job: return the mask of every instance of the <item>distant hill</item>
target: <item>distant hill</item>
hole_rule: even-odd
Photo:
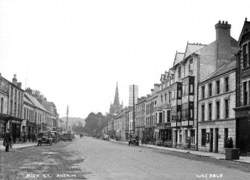
[[[74,124],[78,124],[78,122],[81,122],[84,127],[85,125],[85,119],[78,117],[69,117],[68,119],[69,125],[73,126],[72,125]],[[65,122],[66,122],[67,118],[65,117],[60,118]]]

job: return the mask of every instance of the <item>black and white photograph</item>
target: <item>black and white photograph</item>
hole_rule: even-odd
[[[184,180],[246,180],[250,178],[250,0],[231,1],[227,0],[54,0],[0,0],[0,180]]]

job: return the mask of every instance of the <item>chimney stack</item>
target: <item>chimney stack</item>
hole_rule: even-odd
[[[231,41],[231,37],[230,33],[231,25],[226,21],[220,21],[215,25],[216,33],[216,51],[217,59],[216,57],[217,63],[217,68],[224,64],[225,63],[229,61],[232,55]]]
[[[17,86],[21,89],[22,84],[23,83],[19,82],[18,81]]]
[[[17,80],[16,75],[15,73],[12,79],[12,83],[16,85],[17,85]]]

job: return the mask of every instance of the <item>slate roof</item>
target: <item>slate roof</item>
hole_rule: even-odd
[[[186,46],[185,54],[184,58],[188,57],[188,56],[194,52],[195,52],[200,49],[206,46],[205,44],[197,43],[190,43],[188,42]]]
[[[31,95],[25,92],[25,94],[32,103],[33,105],[42,110],[46,112],[49,112],[43,107],[45,106],[41,105],[37,99]]]
[[[236,68],[236,61],[235,59],[233,60],[232,61],[228,63],[223,65],[214,72],[208,76],[207,77],[203,82],[207,80],[223,74]]]
[[[241,41],[242,38],[245,34],[250,33],[250,21],[247,21],[247,17],[244,22],[244,24],[242,28],[242,30],[240,34],[238,42],[242,42]]]
[[[184,57],[184,53],[176,51],[176,52],[173,65],[174,66],[182,61]]]

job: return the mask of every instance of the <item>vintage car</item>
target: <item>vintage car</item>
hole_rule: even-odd
[[[128,142],[128,145],[135,145],[139,146],[139,138],[137,137],[131,137]]]
[[[53,140],[51,135],[50,132],[42,132],[38,134],[37,139],[38,144],[36,145],[41,146],[43,144],[47,144],[52,145],[52,142]]]
[[[73,134],[69,133],[63,133],[61,136],[61,140],[64,141],[72,141],[73,139]]]
[[[107,140],[108,142],[109,138],[109,135],[105,134],[103,136],[103,140]]]
[[[57,131],[50,131],[51,137],[52,137],[52,141],[53,143],[57,143],[59,140],[59,135]]]

